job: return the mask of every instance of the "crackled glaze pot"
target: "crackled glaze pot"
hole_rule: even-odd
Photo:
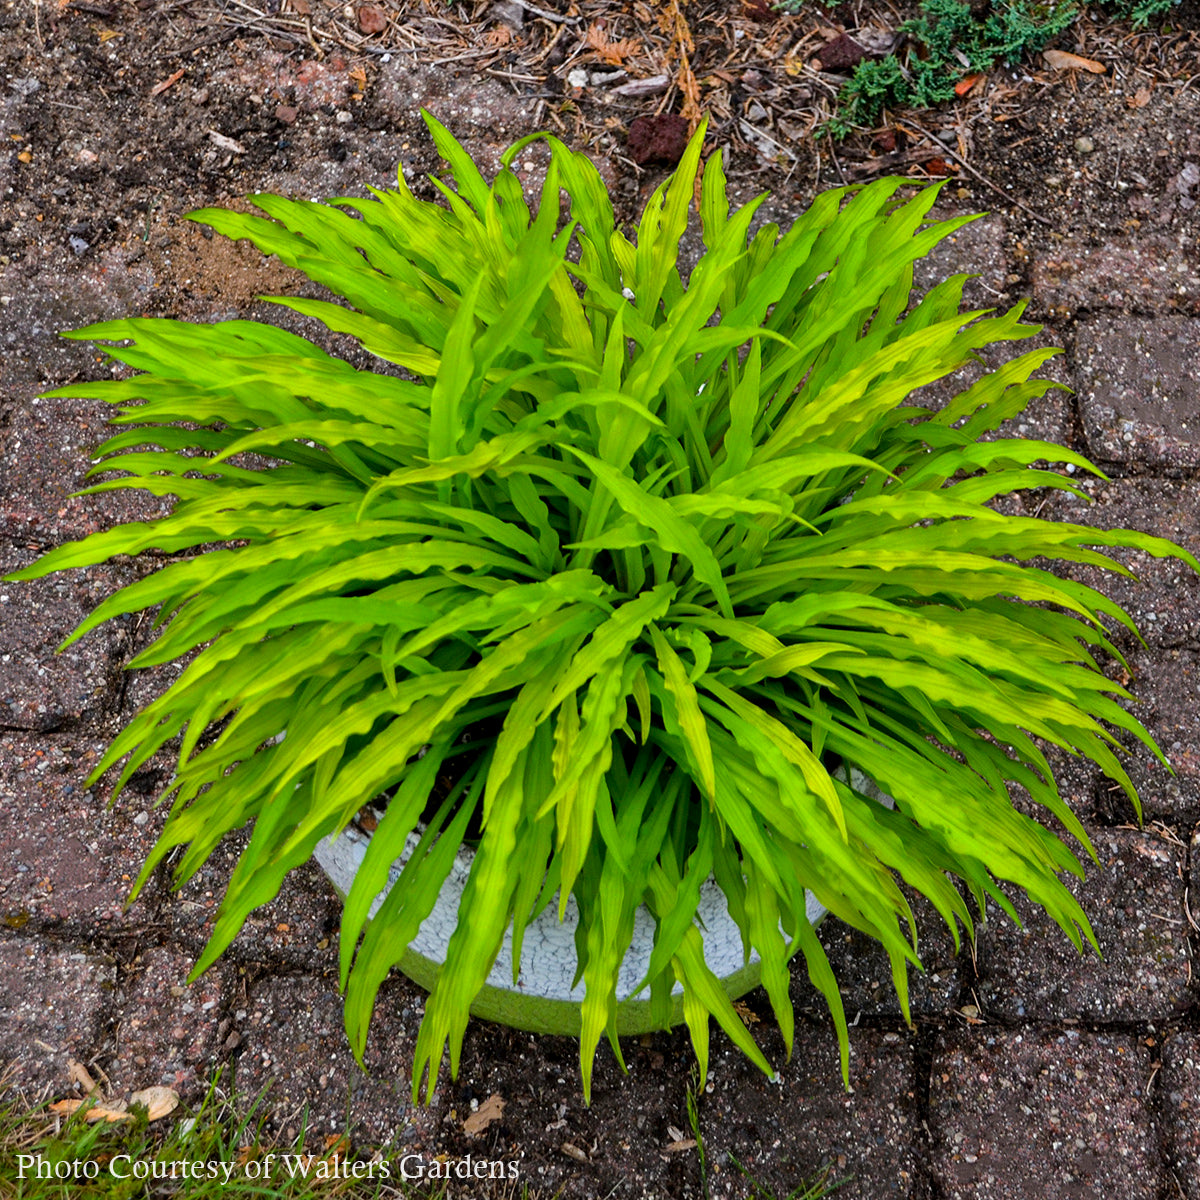
[[[577,908],[573,897],[569,897],[562,922],[553,901],[525,929],[517,981],[513,983],[512,932],[509,928],[487,981],[471,1008],[473,1015],[524,1030],[541,1033],[579,1034],[584,985],[575,983]],[[754,952],[746,959],[740,930],[728,913],[725,896],[712,879],[702,885],[697,916],[703,932],[706,962],[733,999],[758,986],[761,962]],[[459,904],[474,854],[465,847],[458,854],[434,906],[398,966],[403,973],[427,991],[431,989],[457,921]],[[645,975],[653,946],[655,919],[644,906],[636,912],[632,943],[622,964],[617,987],[619,1034],[640,1034],[652,1028],[648,988],[634,998],[631,993]],[[334,837],[322,840],[314,856],[342,897],[348,893],[371,836],[353,824]],[[418,833],[411,834],[404,853],[390,868],[388,884],[371,906],[373,916],[419,841]],[[852,773],[854,789],[891,807],[893,801],[857,770]],[[807,917],[815,926],[828,911],[808,892]],[[681,1021],[681,986],[676,984],[672,1025]]]

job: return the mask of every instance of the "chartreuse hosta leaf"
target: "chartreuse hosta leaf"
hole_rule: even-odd
[[[199,968],[211,962],[313,849],[370,801],[389,800],[346,907],[340,956],[349,1038],[361,1056],[378,988],[426,917],[463,842],[476,849],[455,932],[419,1032],[413,1085],[434,1087],[446,1048],[456,1071],[468,1013],[510,925],[518,945],[535,914],[577,904],[584,1091],[601,1037],[618,1055],[616,982],[642,904],[658,930],[642,989],[657,1020],[670,1020],[674,988],[703,1065],[712,1018],[755,1063],[772,1069],[706,964],[697,901],[708,877],[723,889],[790,1048],[789,958],[798,953],[831,1007],[847,1065],[847,1027],[832,970],[805,913],[805,891],[887,950],[902,1006],[917,945],[902,883],[931,902],[957,935],[972,922],[963,894],[1013,910],[1007,892],[1025,892],[1081,944],[1092,931],[1060,875],[1083,869],[1063,842],[1012,804],[1017,788],[1091,849],[1052,779],[1048,749],[1089,757],[1136,800],[1120,754],[1153,743],[1099,667],[1130,618],[1101,592],[1046,568],[1047,559],[1123,571],[1104,550],[1124,546],[1197,562],[1152,536],[1001,515],[989,502],[1026,487],[1077,489],[1061,468],[1092,469],[1069,449],[989,435],[1053,385],[1034,376],[1051,351],[1024,353],[955,392],[953,377],[985,348],[1034,336],[1020,313],[961,312],[962,275],[914,297],[913,264],[965,220],[931,221],[936,192],[891,179],[822,194],[788,230],[749,227],[761,200],[731,213],[718,151],[707,156],[698,204],[707,252],[685,280],[677,259],[703,157],[703,129],[627,238],[592,163],[553,138],[541,204],[529,205],[509,164],[489,184],[445,129],[426,118],[453,180],[424,201],[406,186],[328,205],[257,195],[258,216],[204,209],[193,218],[277,256],[332,291],[334,299],[280,301],[361,343],[383,366],[364,371],[268,324],[126,319],[78,330],[136,373],[50,393],[109,400],[121,429],[102,448],[95,491],[129,487],[176,498],[172,515],[58,547],[14,579],[155,551],[157,568],[103,603],[75,636],[118,614],[156,609],[159,633],[134,666],[188,659],[174,684],[116,738],[97,770],[124,764],[117,790],[149,756],[170,747],[178,762],[163,797],[171,812],[141,880],[173,850],[181,883],[237,828],[250,829]],[[373,920],[366,920],[393,861],[416,834],[420,842]],[[846,783],[860,772],[896,799],[888,811]],[[921,405],[921,389],[941,379],[953,398],[938,411]]]

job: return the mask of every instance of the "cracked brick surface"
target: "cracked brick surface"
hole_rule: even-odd
[[[1187,237],[1183,231],[1176,235],[1161,234],[1137,239],[1108,240],[1098,247],[1083,237],[1072,237],[1047,254],[1037,257],[1031,265],[1031,284],[1035,301],[1043,313],[1060,318],[1074,315],[1079,310],[1095,313],[1110,310],[1115,312],[1177,310],[1186,314],[1200,311],[1200,271],[1186,255]]]
[[[207,1086],[207,1077],[220,1050],[220,1034],[224,1006],[233,990],[234,973],[228,965],[215,966],[193,983],[186,982],[193,963],[190,957],[164,947],[154,947],[137,956],[127,969],[123,987],[122,1019],[116,1033],[113,1055],[106,1069],[114,1087],[131,1091],[150,1086],[171,1086],[192,1102],[202,1098]]]

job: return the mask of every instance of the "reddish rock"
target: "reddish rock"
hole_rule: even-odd
[[[388,16],[385,11],[374,5],[361,5],[356,11],[357,22],[361,31],[368,35],[373,35],[383,32],[388,27]]]
[[[845,32],[824,44],[817,53],[823,69],[829,71],[847,71],[853,69],[866,55],[866,51]]]
[[[658,163],[671,167],[677,165],[686,147],[688,140],[688,122],[677,114],[664,113],[659,115],[639,117],[631,123],[628,136],[628,146],[631,158],[638,164]]]

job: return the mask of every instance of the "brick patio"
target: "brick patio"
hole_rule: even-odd
[[[294,1126],[304,1105],[318,1129],[342,1129],[348,1116],[361,1136],[458,1153],[465,1147],[453,1111],[493,1090],[546,1116],[522,1124],[546,1133],[522,1141],[523,1179],[564,1195],[699,1195],[695,1156],[658,1153],[683,1117],[689,1053],[684,1036],[660,1036],[631,1047],[626,1081],[602,1048],[593,1110],[582,1109],[572,1044],[473,1027],[459,1086],[443,1083],[430,1110],[410,1107],[407,1074],[424,997],[403,978],[385,986],[365,1075],[352,1065],[336,985],[336,899],[316,869],[297,872],[206,978],[186,984],[233,858],[222,852],[176,897],[157,878],[129,913],[121,905],[162,820],[150,804],[158,782],[152,765],[111,812],[104,787],[86,790],[83,779],[120,720],[162,683],[120,677],[139,633],[135,623],[107,626],[58,657],[53,648],[131,568],[123,566],[2,588],[0,619],[0,892],[3,902],[0,1062],[15,1061],[19,1085],[30,1093],[65,1093],[69,1057],[100,1065],[117,1091],[168,1083],[193,1100],[212,1066],[228,1062],[251,1093],[268,1084],[281,1127]],[[1045,918],[1030,914],[1022,930],[993,913],[974,947],[958,952],[933,922],[922,940],[930,975],[914,984],[914,1029],[899,1020],[883,956],[831,920],[823,929],[853,1020],[852,1094],[841,1092],[834,1037],[821,1003],[798,971],[796,1053],[773,1085],[714,1037],[713,1085],[700,1106],[713,1194],[745,1194],[731,1155],[784,1195],[803,1175],[831,1162],[848,1198],[1200,1200],[1200,982],[1194,969],[1200,911],[1200,586],[1178,563],[1142,562],[1144,584],[1115,583],[1116,596],[1138,616],[1147,644],[1124,641],[1143,703],[1140,712],[1175,764],[1174,778],[1140,760],[1136,772],[1150,824],[1136,829],[1126,802],[1088,772],[1067,775],[1067,790],[1092,834],[1103,870],[1078,887],[1105,957],[1078,956]],[[1015,299],[1033,289],[1033,314],[1069,352],[1053,369],[1074,388],[1029,423],[1029,436],[1068,436],[1113,476],[1089,485],[1094,505],[1055,498],[1056,516],[1099,526],[1128,522],[1200,548],[1200,318],[1181,310],[1180,295],[1195,304],[1200,280],[1169,241],[1131,237],[1096,248],[1032,246],[1018,263],[1000,217],[981,222],[939,253],[938,271],[983,269],[983,282]],[[152,515],[151,501],[67,500],[103,427],[96,405],[31,397],[92,364],[85,349],[55,342],[50,330],[127,310],[160,282],[152,255],[129,267],[113,252],[103,284],[92,265],[49,250],[5,314],[22,332],[1,385],[4,451],[0,498],[0,568],[111,521]],[[614,1114],[628,1122],[625,1149],[593,1134]],[[762,1022],[764,1045],[781,1058],[777,1035]],[[213,312],[200,294],[191,317]]]

